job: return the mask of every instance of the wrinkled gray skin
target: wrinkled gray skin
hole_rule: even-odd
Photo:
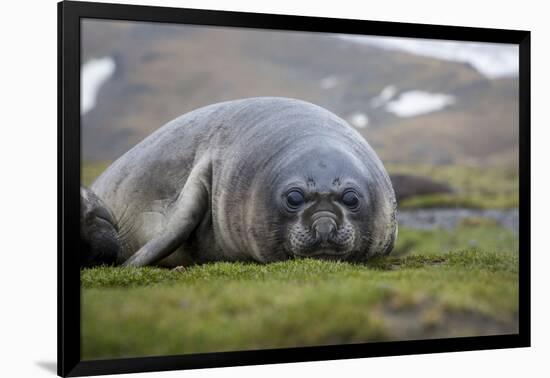
[[[81,244],[80,265],[88,267],[103,264],[111,264],[115,263],[120,253],[120,245],[116,223],[113,216],[104,203],[93,193],[88,188],[80,187],[80,236]]]
[[[238,100],[211,105],[183,115],[160,128],[113,163],[89,188],[98,196],[113,215],[120,245],[116,263],[128,266],[160,265],[169,267],[214,261],[254,261],[265,263],[297,257],[311,257],[352,261],[361,261],[373,256],[391,253],[397,232],[395,195],[386,171],[375,153],[360,135],[344,121],[325,109],[299,100],[267,97]],[[304,201],[296,206],[296,191],[301,194]],[[350,192],[348,200],[353,206],[344,204],[344,194]]]

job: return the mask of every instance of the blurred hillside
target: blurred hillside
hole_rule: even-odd
[[[408,163],[516,166],[518,154],[518,78],[489,79],[467,64],[446,61],[383,49],[340,38],[336,35],[171,25],[98,21],[86,20],[82,27],[82,63],[97,57],[111,56],[116,64],[115,74],[100,89],[96,106],[82,117],[82,152],[84,161],[102,161],[115,159],[163,124],[186,112],[211,103],[245,97],[262,96],[281,96],[298,98],[323,106],[354,124],[376,150],[385,163]],[[454,102],[441,110],[416,116],[401,117],[389,111],[382,100],[381,93],[396,99],[401,93],[414,90],[452,95]]]

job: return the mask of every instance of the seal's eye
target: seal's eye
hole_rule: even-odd
[[[296,190],[291,190],[287,195],[287,202],[290,208],[295,209],[299,208],[301,206],[305,203],[305,199],[303,195],[300,191]]]
[[[344,192],[342,196],[342,201],[345,205],[351,209],[355,209],[358,207],[359,203],[359,199],[358,194],[353,191],[349,190],[345,192]]]

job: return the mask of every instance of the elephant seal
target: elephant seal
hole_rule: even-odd
[[[109,210],[101,214],[101,220],[109,223],[109,213],[119,246],[115,263],[127,266],[157,265],[169,267],[214,261],[253,261],[264,263],[299,257],[307,257],[351,261],[363,261],[373,256],[387,254],[392,250],[397,232],[395,195],[389,178],[380,160],[365,140],[343,120],[324,108],[300,100],[285,98],[262,97],[237,100],[210,105],[183,115],[157,130],[109,166],[89,188],[98,199],[96,207],[102,204]],[[95,233],[99,246],[107,237],[111,252],[117,249],[112,242],[112,232]]]

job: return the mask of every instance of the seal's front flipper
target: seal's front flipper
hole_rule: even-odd
[[[88,267],[100,265],[111,265],[115,263],[120,252],[120,243],[118,237],[118,230],[112,214],[103,201],[90,190],[81,186],[80,189],[80,263],[81,267]]]
[[[167,222],[161,233],[153,238],[128,259],[123,265],[135,267],[151,265],[159,261],[173,253],[189,236],[192,232],[200,223],[207,211],[209,194],[207,187],[209,168],[208,164],[199,165],[193,169],[177,199],[173,209],[168,216]]]

